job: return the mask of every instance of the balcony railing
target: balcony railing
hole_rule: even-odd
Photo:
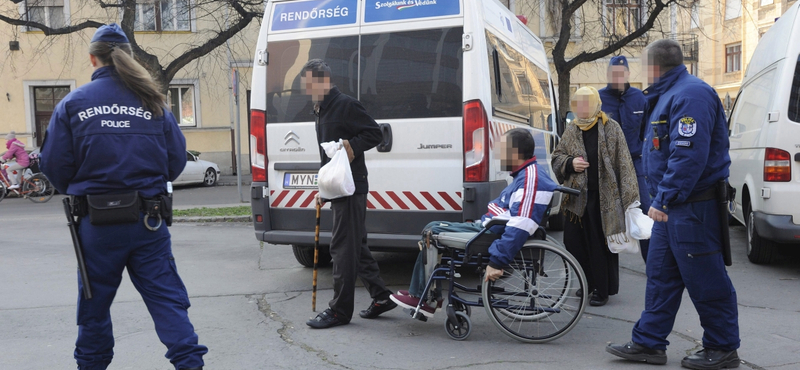
[[[683,52],[685,62],[699,62],[699,45],[698,36],[695,34],[684,33],[686,34],[677,34],[670,38],[681,44],[680,45]]]

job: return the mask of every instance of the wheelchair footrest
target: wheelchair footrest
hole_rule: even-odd
[[[428,318],[421,312],[411,309],[405,308],[407,309],[403,309],[403,313],[404,312],[413,318],[414,318],[423,322],[427,322]]]

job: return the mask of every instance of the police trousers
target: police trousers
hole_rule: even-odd
[[[189,299],[186,289],[177,271],[175,261],[171,251],[171,236],[165,224],[155,232],[147,230],[143,223],[143,214],[138,223],[99,226],[91,225],[86,217],[79,225],[79,233],[83,246],[84,256],[93,296],[89,301],[79,293],[77,320],[79,329],[74,356],[80,370],[106,369],[112,360],[114,343],[110,308],[122,278],[123,269],[127,269],[131,281],[140,294],[155,324],[156,332],[160,340],[167,348],[166,356],[177,369],[203,366],[202,356],[208,351],[207,347],[198,344],[198,338],[188,317]],[[78,273],[79,292],[84,286]]]
[[[666,338],[672,330],[685,287],[699,315],[701,325],[704,330],[702,341],[705,348],[727,351],[738,349],[740,343],[736,292],[726,271],[721,250],[721,238],[718,226],[720,216],[714,199],[700,202],[681,204],[670,208],[667,222],[656,222],[653,227],[646,267],[647,279],[645,303],[645,309],[633,329],[632,341],[649,348],[664,350],[669,343]]]
[[[370,293],[371,298],[380,300],[387,299],[392,292],[387,289],[384,282],[380,276],[380,270],[377,262],[373,257],[368,247],[366,227],[366,194],[355,194],[348,197],[341,198],[331,201],[331,207],[333,214],[333,221],[330,251],[333,263],[332,274],[334,282],[334,297],[329,303],[329,307],[340,316],[344,322],[349,322],[352,317],[354,310],[355,290],[356,278],[360,277],[364,285]]]

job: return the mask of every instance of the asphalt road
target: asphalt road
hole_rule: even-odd
[[[443,331],[444,315],[439,313],[426,323],[410,319],[397,309],[374,321],[355,318],[350,325],[318,332],[307,328],[304,322],[315,314],[310,310],[311,269],[300,267],[287,246],[259,245],[249,224],[177,224],[171,228],[177,265],[193,301],[190,315],[203,344],[211,349],[206,357],[207,369],[447,369],[467,367],[474,369],[617,369],[652,368],[618,360],[603,351],[608,342],[625,342],[643,307],[645,279],[643,262],[637,255],[621,255],[621,292],[604,307],[590,307],[574,330],[555,342],[539,345],[522,344],[507,337],[495,328],[481,308],[473,311],[473,333],[466,342],[451,341]],[[4,241],[0,246],[0,346],[0,369],[74,369],[75,309],[77,290],[74,256],[57,197],[45,204],[35,204],[23,199],[6,199],[0,202],[0,223]],[[777,264],[766,266],[753,265],[746,260],[743,227],[734,227],[730,233],[734,244],[734,265],[728,269],[738,293],[742,346],[739,352],[745,369],[800,369],[800,259],[783,257]],[[117,353],[110,369],[171,369],[143,302],[125,276],[112,308]],[[686,294],[668,348],[669,363],[664,368],[678,368],[682,357],[698,348],[703,329]],[[177,206],[237,204],[236,186],[210,188],[179,188],[175,194]],[[415,255],[376,253],[384,278],[392,289],[406,289]],[[320,269],[317,310],[321,310],[332,296],[330,268]],[[357,289],[356,306],[363,309],[371,302],[364,289]]]

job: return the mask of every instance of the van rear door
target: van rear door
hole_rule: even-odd
[[[366,3],[361,31],[359,99],[384,131],[384,142],[376,149],[366,153],[370,187],[368,202],[367,230],[371,233],[417,235],[428,222],[436,220],[462,221],[463,155],[462,121],[463,99],[463,54],[462,50],[463,20],[460,0],[427,4],[419,3],[415,6],[384,6],[380,3]]]

